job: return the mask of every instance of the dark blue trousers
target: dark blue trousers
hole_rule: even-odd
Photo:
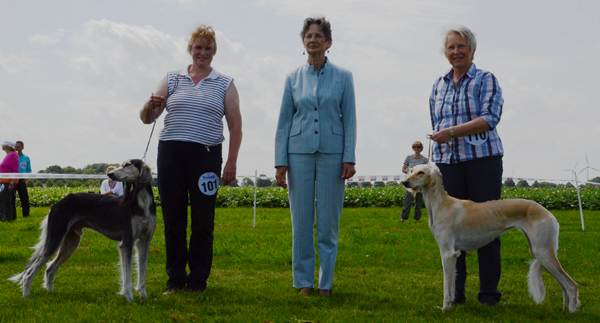
[[[158,147],[158,183],[164,221],[166,259],[166,271],[169,278],[167,284],[167,288],[186,288],[205,290],[212,265],[215,206],[220,179],[222,160],[222,152],[221,145],[207,147],[198,143],[175,141],[160,141]],[[188,211],[188,197],[191,210],[191,234],[188,250],[187,237]],[[185,269],[189,264],[189,275]]]
[[[501,199],[502,174],[503,170],[502,161],[502,156],[495,156],[454,164],[437,164],[443,176],[444,187],[450,196],[460,199],[467,199],[476,202],[482,202]],[[478,250],[480,290],[478,300],[483,304],[494,305],[501,299],[501,294],[497,289],[501,274],[501,245],[500,238],[498,237],[491,242]],[[455,288],[455,302],[460,303],[464,302],[466,298],[465,291],[465,285],[467,273],[466,266],[466,253],[463,251],[457,260]]]

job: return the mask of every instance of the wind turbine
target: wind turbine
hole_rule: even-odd
[[[577,194],[579,204],[580,214],[582,226],[582,231],[585,231],[583,214],[582,207],[580,192],[578,182],[577,173],[575,169],[578,163],[578,160],[572,170],[562,170],[565,171],[570,171],[572,174],[572,182],[574,177],[575,186]]]
[[[587,166],[582,170],[579,173],[580,175],[583,171],[587,171],[587,174],[586,181],[589,182],[589,169],[596,170],[596,171],[600,171],[600,170],[597,169],[593,167],[589,166],[589,161],[586,153],[586,160]]]

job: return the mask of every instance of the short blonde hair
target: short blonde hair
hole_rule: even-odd
[[[111,171],[117,168],[114,166],[108,166],[106,172],[107,174]]]
[[[419,141],[415,141],[412,145],[412,146],[416,146],[415,145],[420,147],[423,148],[423,144]]]
[[[217,45],[216,40],[215,33],[212,27],[201,24],[192,32],[188,45],[187,50],[191,56],[192,51],[192,47],[195,41],[200,40],[213,43],[216,50]]]

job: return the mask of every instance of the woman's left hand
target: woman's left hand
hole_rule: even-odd
[[[450,128],[445,128],[436,133],[431,136],[431,140],[441,144],[444,144],[448,142],[452,139],[452,136],[450,134]]]
[[[350,178],[355,175],[356,171],[355,169],[355,165],[352,163],[343,163],[343,170],[342,179],[346,180]]]

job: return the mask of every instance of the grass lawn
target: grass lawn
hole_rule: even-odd
[[[38,273],[32,285],[30,297],[22,299],[19,287],[5,279],[23,270],[39,235],[38,227],[49,208],[33,208],[31,218],[20,218],[11,223],[0,222],[0,322],[305,322],[571,322],[600,322],[600,273],[598,263],[600,247],[600,211],[584,212],[586,232],[582,232],[579,211],[553,211],[561,226],[559,258],[564,268],[579,285],[581,306],[578,313],[572,314],[562,307],[562,294],[557,283],[548,273],[543,272],[548,295],[541,305],[535,304],[528,294],[527,284],[528,262],[531,258],[524,235],[514,229],[502,235],[502,277],[499,288],[503,294],[501,302],[492,309],[477,303],[478,284],[477,253],[468,254],[467,303],[445,311],[441,310],[443,278],[439,251],[426,223],[426,214],[420,223],[399,221],[400,208],[345,208],[342,217],[338,258],[334,280],[333,296],[329,298],[302,295],[292,288],[290,215],[287,209],[257,209],[257,228],[252,228],[252,208],[217,208],[213,268],[206,292],[201,294],[181,293],[169,297],[162,296],[166,283],[163,225],[159,207],[156,234],[152,243],[148,272],[148,299],[143,300],[134,292],[134,303],[126,303],[123,296],[117,294],[119,287],[117,264],[118,254],[115,243],[92,231],[86,231],[78,251],[61,267],[55,279],[55,291],[51,293],[42,288],[43,272]]]

